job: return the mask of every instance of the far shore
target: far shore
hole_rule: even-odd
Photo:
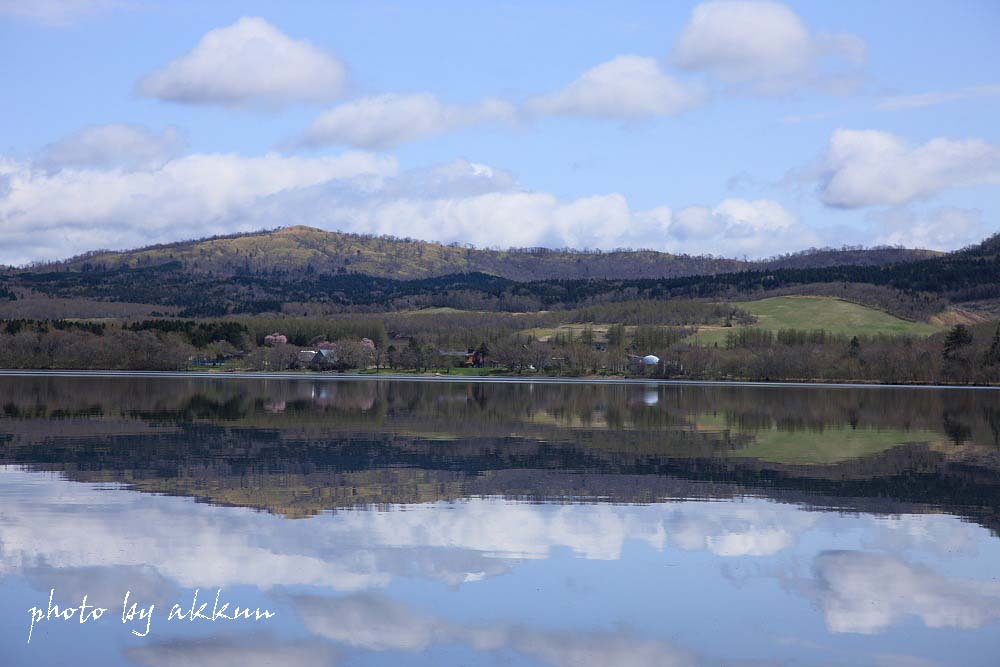
[[[163,371],[0,369],[0,377],[120,377],[230,379],[261,379],[341,381],[349,380],[470,383],[551,384],[671,385],[708,385],[742,387],[768,387],[906,389],[951,389],[1000,390],[1000,385],[891,384],[824,381],[768,381],[671,379],[655,378],[589,376],[570,377],[531,375],[476,375],[468,374],[454,375],[438,373],[333,373],[309,371],[293,372],[231,371]]]

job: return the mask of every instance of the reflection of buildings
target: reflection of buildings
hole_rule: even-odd
[[[276,414],[284,412],[287,406],[287,402],[283,400],[271,400],[263,402],[263,407],[265,411]]]

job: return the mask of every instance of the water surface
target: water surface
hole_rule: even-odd
[[[922,389],[449,383],[368,381],[102,377],[0,377],[0,632],[4,665],[64,664],[151,665],[635,665],[997,665],[1000,643],[1000,392]],[[200,596],[273,612],[260,622],[166,620],[174,603],[189,607],[196,588]],[[58,605],[78,606],[83,596],[110,611],[96,622],[39,621],[27,644],[31,607],[46,608],[51,590]],[[150,622],[121,620],[124,592],[143,607],[156,605]]]

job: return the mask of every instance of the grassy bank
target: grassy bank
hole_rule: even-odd
[[[832,297],[792,296],[784,296],[746,302],[736,302],[731,305],[752,313],[758,321],[750,327],[774,332],[791,329],[809,331],[821,329],[832,335],[861,336],[892,335],[908,335],[924,337],[938,332],[945,328],[922,322],[910,322],[878,310]],[[692,340],[704,345],[723,344],[731,328],[721,327],[701,327]]]

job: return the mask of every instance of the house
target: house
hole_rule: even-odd
[[[469,348],[465,351],[454,351],[438,349],[437,352],[440,356],[449,357],[457,360],[461,359],[461,364],[455,364],[467,367],[475,367],[480,368],[484,366],[487,360],[486,357],[479,352],[474,348]]]
[[[300,352],[299,361],[314,369],[327,369],[333,367],[337,362],[339,358],[334,349],[327,347],[323,347],[315,351],[305,351]],[[306,362],[306,358],[310,352],[312,352],[312,356]]]

